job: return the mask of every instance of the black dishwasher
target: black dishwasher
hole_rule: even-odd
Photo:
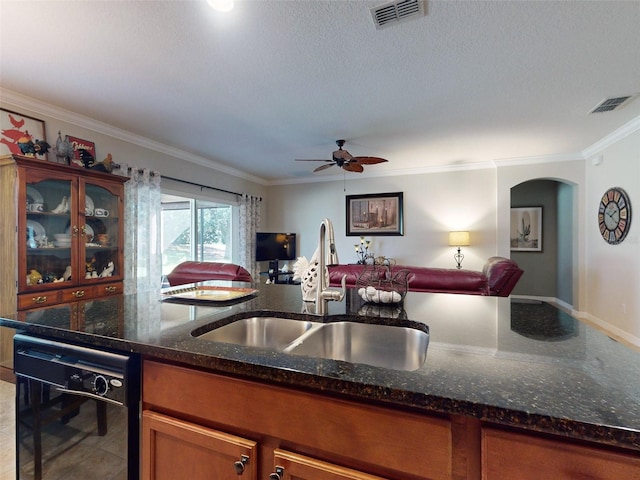
[[[116,353],[18,333],[14,337],[14,369],[16,376],[16,434],[17,480],[89,479],[94,480],[139,480],[140,361],[137,355]]]

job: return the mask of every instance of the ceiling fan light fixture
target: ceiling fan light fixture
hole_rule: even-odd
[[[347,151],[342,149],[346,141],[341,139],[336,141],[339,149],[333,152],[332,160],[316,159],[296,159],[296,161],[315,161],[324,162],[325,164],[313,170],[315,173],[326,169],[334,165],[347,171],[361,173],[364,171],[363,165],[369,165],[387,162],[387,160],[379,157],[360,156],[354,157]]]

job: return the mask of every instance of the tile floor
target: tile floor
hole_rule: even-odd
[[[8,382],[0,381],[0,480],[16,480],[15,463],[15,388],[13,384]]]

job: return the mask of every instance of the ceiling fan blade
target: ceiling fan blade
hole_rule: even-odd
[[[321,159],[295,159],[295,161],[306,161],[323,162],[333,162],[333,160]]]
[[[316,168],[316,169],[313,170],[314,173],[317,172],[321,171],[328,168],[329,168],[336,164],[332,162],[327,164],[326,164]]]
[[[388,160],[378,157],[377,157],[358,156],[353,158],[352,162],[355,162],[362,165],[367,164],[377,164],[385,162],[389,161]]]
[[[364,168],[359,164],[355,162],[345,162],[343,166],[342,167],[343,169],[352,172],[356,172],[360,173],[363,172]]]

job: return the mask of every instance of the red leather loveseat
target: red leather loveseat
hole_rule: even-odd
[[[513,260],[502,257],[490,257],[481,271],[434,268],[396,265],[392,267],[392,276],[397,271],[405,269],[409,271],[408,280],[408,290],[418,292],[452,293],[507,297],[511,292],[524,272]],[[351,264],[349,265],[336,265],[328,267],[331,286],[339,286],[343,275],[346,275],[346,286],[355,287],[357,278],[364,269],[365,265]]]
[[[204,262],[186,261],[176,266],[166,277],[170,285],[173,286],[210,280],[222,280],[233,281],[252,282],[253,280],[250,273],[243,267],[232,263]]]

